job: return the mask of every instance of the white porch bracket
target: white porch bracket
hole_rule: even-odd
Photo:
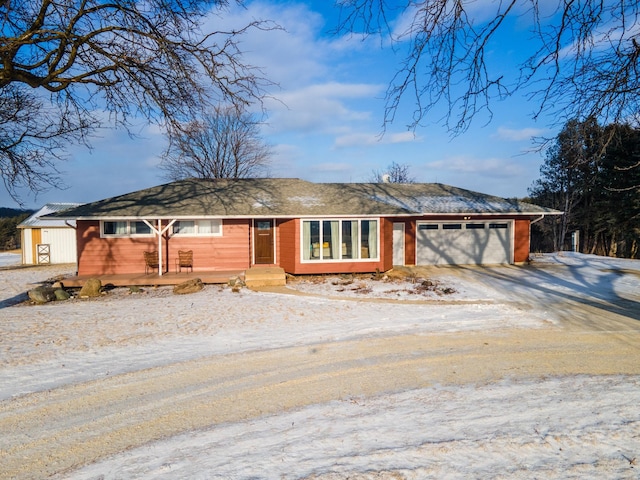
[[[176,221],[176,219],[171,220],[163,229],[162,224],[162,219],[157,219],[157,227],[155,226],[146,219],[142,219],[145,224],[150,227],[153,232],[158,236],[158,275],[161,276],[163,275],[162,248],[162,237],[168,230]]]

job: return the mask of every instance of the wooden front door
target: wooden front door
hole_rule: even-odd
[[[256,220],[254,224],[254,238],[255,260],[256,264],[274,264],[274,229],[272,220]]]

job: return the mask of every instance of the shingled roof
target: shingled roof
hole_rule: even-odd
[[[253,218],[335,216],[402,216],[432,214],[508,214],[525,215],[558,214],[562,212],[511,199],[505,199],[441,184],[423,183],[405,184],[383,183],[314,183],[298,179],[267,178],[263,179],[226,179],[206,180],[194,179],[182,180],[79,206],[54,215],[58,217],[80,219],[134,218],[249,217]]]

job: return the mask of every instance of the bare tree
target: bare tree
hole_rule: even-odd
[[[193,177],[206,179],[223,178],[248,178],[267,174],[270,148],[260,137],[259,124],[255,117],[232,106],[218,106],[200,120],[194,120],[182,126],[175,126],[169,133],[169,145],[163,156],[160,168],[165,170],[167,179],[175,180]]]
[[[385,171],[373,170],[370,180],[371,183],[415,183],[416,181],[415,177],[410,174],[410,166],[407,164],[399,164],[394,161],[386,167]]]
[[[390,35],[400,48],[406,41],[409,45],[407,55],[389,85],[386,96],[385,123],[393,121],[402,98],[407,95],[414,96],[415,106],[411,126],[416,127],[435,106],[443,102],[449,106],[445,122],[453,132],[463,132],[478,113],[484,112],[491,116],[491,102],[524,90],[537,105],[534,117],[545,111],[556,113],[560,123],[571,118],[596,118],[605,123],[621,121],[639,123],[640,99],[640,17],[637,2],[618,1],[571,1],[511,0],[492,2],[475,2],[468,0],[430,0],[408,1],[400,8],[397,3],[380,0],[350,0],[341,2],[343,16],[338,30]],[[499,35],[515,22],[529,22],[531,55],[520,65],[519,74],[510,79],[503,69],[492,70],[487,59]],[[391,24],[403,18],[409,18],[406,28],[396,34]]]
[[[273,23],[256,20],[240,29],[225,31],[203,31],[207,23],[228,5],[229,0],[119,0],[111,3],[98,0],[1,0],[0,5],[0,137],[0,173],[8,190],[15,197],[17,189],[26,186],[35,192],[60,183],[56,168],[69,142],[87,142],[92,131],[100,125],[100,111],[109,112],[109,122],[127,126],[131,117],[138,116],[170,126],[195,116],[199,107],[224,102],[245,105],[260,98],[267,83],[254,68],[242,62],[239,38],[250,29],[278,29]]]

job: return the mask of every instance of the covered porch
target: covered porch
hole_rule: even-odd
[[[198,278],[205,284],[227,284],[231,278],[241,278],[249,287],[258,286],[266,286],[285,285],[286,279],[284,270],[276,266],[262,267],[258,266],[243,270],[208,271],[188,272],[166,272],[159,276],[156,272],[147,274],[143,273],[90,275],[79,275],[63,279],[62,282],[65,287],[82,287],[89,278],[99,278],[103,285],[112,285],[117,287],[130,286],[167,286],[176,285],[191,279]]]

